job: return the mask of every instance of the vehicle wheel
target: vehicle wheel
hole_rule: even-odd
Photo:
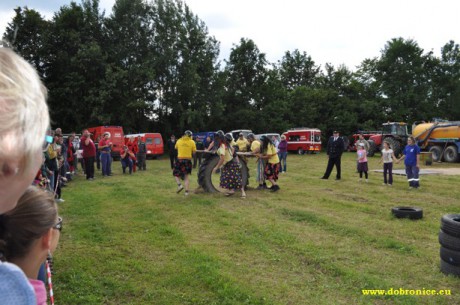
[[[442,160],[442,151],[441,147],[437,146],[432,146],[431,148],[430,146],[429,152],[431,152],[432,156],[433,163],[434,162],[441,162]]]
[[[460,266],[460,252],[449,249],[441,246],[440,249],[440,256],[443,261],[447,262],[451,265],[458,266]]]
[[[446,148],[443,155],[446,162],[453,163],[457,162],[458,158],[457,146],[451,145]]]
[[[207,158],[203,160],[198,172],[198,184],[202,187],[205,192],[215,193],[220,191],[218,179],[219,174],[212,174],[213,169],[217,164],[220,158],[216,155],[212,155]],[[246,187],[248,180],[248,168],[246,162],[239,157],[239,161],[242,166],[241,168],[242,174],[242,185]]]
[[[448,234],[441,230],[440,231],[438,237],[439,243],[444,247],[452,250],[459,251],[460,251],[460,239],[459,237],[455,237]]]
[[[369,146],[369,150],[367,156],[369,157],[373,157],[377,149],[375,142],[372,140],[368,140]]]
[[[299,155],[303,155],[305,153],[303,149],[302,148],[298,148],[297,152]]]
[[[415,207],[396,207],[392,208],[392,213],[395,217],[400,218],[419,219],[423,218],[423,211],[421,208]]]
[[[447,275],[451,275],[460,276],[460,268],[459,266],[455,266],[448,263],[441,259],[441,269],[440,267],[441,272],[442,272]]]
[[[388,137],[383,140],[386,141],[389,143],[390,147],[393,151],[396,157],[398,157],[402,152],[401,146],[400,142],[395,139],[391,137]],[[381,151],[383,148],[383,142],[382,140]]]
[[[456,237],[460,237],[460,214],[447,214],[441,217],[441,228],[443,232],[449,235]]]

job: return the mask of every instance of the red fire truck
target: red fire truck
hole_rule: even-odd
[[[288,151],[296,152],[299,154],[303,154],[308,152],[313,153],[317,153],[321,151],[321,130],[314,128],[293,128],[283,133],[285,135],[288,142]]]
[[[164,152],[164,147],[163,140],[161,134],[157,133],[141,133],[137,134],[131,134],[125,135],[125,142],[126,144],[129,139],[129,138],[133,137],[136,142],[139,136],[140,136],[142,140],[146,143],[146,147],[147,151],[146,154],[147,158],[155,158],[162,155]]]
[[[118,159],[120,155],[120,151],[124,144],[124,137],[123,128],[120,126],[99,126],[95,127],[90,127],[86,129],[91,133],[91,137],[95,143],[99,142],[105,132],[110,132],[111,136],[110,140],[113,144],[112,150],[111,154],[114,159]]]

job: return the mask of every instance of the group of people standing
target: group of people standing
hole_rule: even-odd
[[[219,158],[217,163],[212,170],[213,174],[220,173],[220,187],[227,190],[225,195],[230,196],[234,195],[236,191],[241,191],[241,198],[246,198],[246,194],[245,189],[248,185],[243,185],[240,158],[246,162],[248,156],[256,156],[257,169],[256,180],[259,185],[256,189],[268,189],[273,192],[277,192],[280,188],[277,182],[281,167],[280,159],[284,160],[284,173],[286,169],[287,142],[284,136],[278,143],[266,136],[262,136],[257,140],[252,132],[245,138],[242,132],[235,142],[231,133],[226,134],[222,131],[217,131],[212,140],[208,137],[203,146],[204,150],[198,150],[191,131],[187,130],[180,139],[176,141],[173,135],[168,142],[168,146],[170,153],[171,168],[177,185],[177,194],[185,189],[185,195],[189,195],[189,176],[192,171],[192,159],[198,153],[213,151],[217,154]],[[247,152],[250,154],[238,156],[237,152]],[[283,151],[279,152],[277,147],[279,143],[282,147]],[[267,186],[266,181],[270,182],[271,186]],[[181,184],[183,179],[185,187]]]
[[[415,138],[411,136],[407,140],[407,144],[402,152],[402,156],[398,159],[392,149],[389,141],[384,140],[383,145],[383,149],[381,150],[382,156],[379,163],[383,163],[383,185],[392,186],[393,182],[393,162],[400,163],[404,158],[406,174],[410,188],[418,189],[420,185],[419,181],[420,159],[420,148],[416,143]],[[327,145],[328,164],[325,173],[321,179],[328,179],[335,165],[337,171],[336,180],[341,180],[341,156],[345,149],[343,140],[338,131],[334,131],[332,136],[329,139]],[[361,133],[355,143],[357,152],[357,171],[359,174],[359,182],[361,182],[364,174],[365,182],[368,182],[368,161],[367,156],[369,149],[369,144]]]

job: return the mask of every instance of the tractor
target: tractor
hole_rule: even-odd
[[[402,152],[409,136],[407,129],[407,124],[402,122],[390,122],[382,124],[382,130],[380,133],[373,135],[369,137],[369,149],[368,156],[374,156],[375,152],[380,151],[383,147],[383,142],[386,141],[389,143],[391,148],[394,152],[395,156],[399,156]]]

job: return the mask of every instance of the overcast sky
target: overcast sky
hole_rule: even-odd
[[[344,64],[353,70],[365,59],[379,56],[381,50],[390,39],[400,37],[415,40],[425,52],[432,51],[439,57],[441,47],[451,39],[460,44],[460,0],[388,0],[384,1],[368,0],[251,0],[184,0],[191,9],[208,27],[210,35],[215,36],[221,44],[221,59],[228,59],[231,48],[240,41],[241,37],[252,39],[271,63],[281,60],[285,52],[297,49],[307,52],[317,64],[331,63],[336,66]],[[48,19],[63,5],[69,4],[71,0],[0,0],[0,33],[3,33],[8,22],[12,20],[15,6],[27,6],[38,11]],[[106,9],[106,16],[110,15],[115,0],[100,0],[101,8]]]

